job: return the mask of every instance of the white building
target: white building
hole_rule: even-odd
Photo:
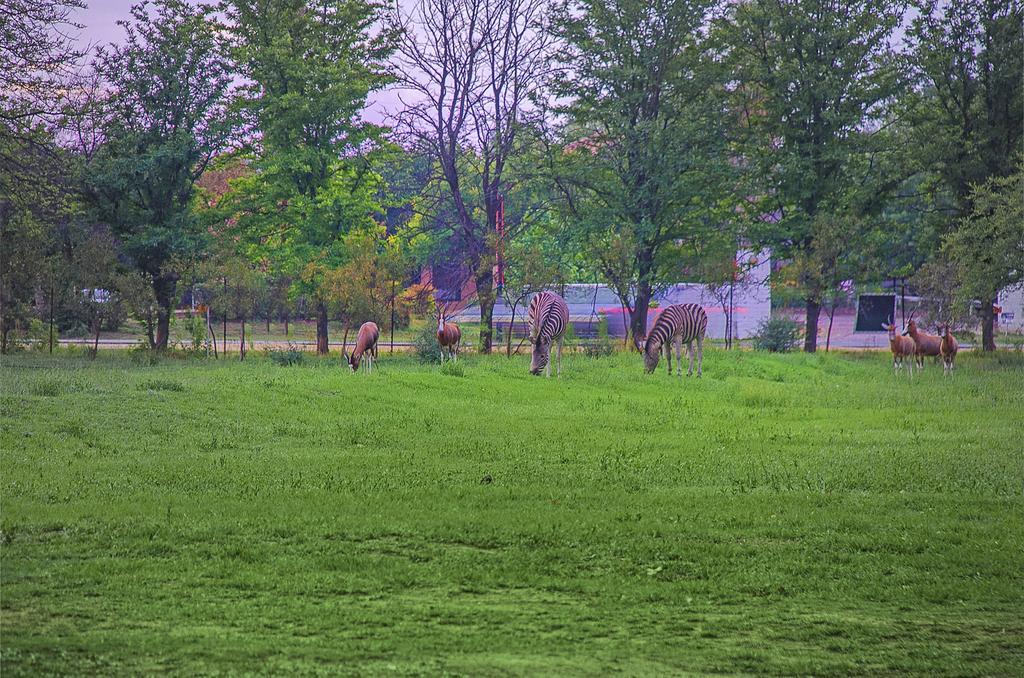
[[[1013,288],[1007,288],[998,293],[997,304],[1001,309],[998,316],[999,330],[1006,332],[1024,332],[1024,284]]]

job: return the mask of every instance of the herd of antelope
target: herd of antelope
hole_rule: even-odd
[[[959,346],[948,324],[938,326],[939,335],[934,335],[923,332],[919,329],[912,315],[903,333],[898,333],[890,315],[887,323],[882,323],[882,328],[888,331],[890,350],[893,356],[894,373],[898,374],[908,359],[912,361],[907,363],[907,372],[912,378],[915,364],[918,370],[923,370],[925,357],[942,358],[944,376],[952,375]]]
[[[689,362],[688,376],[692,375],[694,366],[694,341],[697,347],[697,377],[702,374],[703,343],[707,325],[707,314],[698,304],[675,304],[667,307],[657,318],[648,337],[638,337],[636,345],[643,355],[645,372],[652,373],[657,367],[663,350],[667,359],[668,373],[672,375],[672,347],[676,348],[677,375],[682,376],[682,344],[686,343]],[[542,291],[531,299],[527,316],[532,352],[530,374],[539,375],[543,370],[548,377],[551,372],[551,350],[555,347],[556,376],[561,374],[561,355],[564,336],[569,324],[569,309],[564,299],[553,291]],[[924,358],[931,356],[941,358],[945,375],[952,375],[959,346],[948,324],[939,327],[940,335],[933,335],[920,331],[912,315],[904,332],[898,333],[891,315],[882,328],[887,330],[895,374],[899,374],[906,363],[908,375],[913,376],[915,364],[919,371],[924,368]],[[355,348],[343,356],[354,373],[364,358],[368,371],[372,371],[377,355],[377,342],[380,334],[378,326],[372,322],[366,322],[359,328]],[[446,306],[438,305],[436,336],[441,353],[441,361],[457,361],[461,342],[461,331],[457,324],[450,322]]]

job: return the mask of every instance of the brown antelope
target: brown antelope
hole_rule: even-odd
[[[899,335],[890,315],[888,323],[883,323],[882,328],[888,331],[889,346],[893,356],[894,373],[898,374],[903,367],[905,359],[909,360],[908,365],[908,375],[913,376],[913,362],[916,349],[916,345],[910,337]]]
[[[460,346],[461,338],[461,331],[456,323],[447,322],[447,306],[443,305],[438,305],[438,325],[436,335],[441,351],[441,362],[443,363],[445,359],[445,351],[447,348],[449,360],[453,360],[457,362],[457,358]]]
[[[944,375],[948,374],[952,377],[956,355],[958,351],[958,343],[951,333],[948,323],[944,327],[939,328],[941,334],[940,353],[942,359],[944,371]]]
[[[915,321],[911,318],[907,325],[906,332],[915,343],[915,359],[918,369],[923,369],[925,356],[931,356],[938,357],[940,354],[940,349],[941,337],[922,332],[918,329]]]
[[[359,329],[355,346],[351,354],[343,354],[353,372],[358,370],[362,358],[366,356],[367,371],[372,372],[377,355],[377,343],[379,336],[379,327],[373,322],[366,322]]]

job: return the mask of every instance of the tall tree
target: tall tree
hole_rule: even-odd
[[[820,247],[817,241],[842,223],[881,207],[878,197],[889,186],[879,170],[889,164],[876,162],[874,156],[886,150],[883,134],[888,108],[901,91],[902,81],[890,40],[903,15],[903,0],[736,0],[721,33],[728,46],[744,107],[748,111],[743,156],[757,199],[751,203],[756,214],[769,215],[753,233],[761,244],[772,247],[776,257],[799,261],[806,312],[805,352],[816,351],[818,321],[824,294],[836,276],[834,265],[853,249],[830,256],[819,256],[831,247]]]
[[[0,4],[0,353],[10,349],[12,331],[26,328],[34,311],[33,299],[40,287],[48,290],[48,305],[54,305],[54,263],[60,258],[48,258],[54,245],[53,230],[65,221],[74,196],[67,154],[62,152],[55,140],[70,109],[67,93],[75,88],[70,86],[83,54],[71,34],[77,28],[72,13],[83,6],[79,0],[10,0]]]
[[[940,3],[935,0],[916,1],[917,14],[909,33],[917,85],[911,113],[920,168],[941,178],[936,187],[946,190],[953,199],[941,229],[947,232],[974,213],[974,187],[1013,174],[1016,154],[1021,153],[1024,121],[1024,4],[1017,0],[992,0]],[[985,350],[995,350],[993,331],[995,294],[982,301],[982,343]],[[961,227],[958,238],[966,233]]]
[[[84,178],[86,194],[99,219],[109,224],[131,263],[150,280],[158,307],[154,349],[167,348],[170,318],[176,304],[178,275],[172,262],[190,256],[200,246],[202,234],[191,211],[196,182],[214,156],[224,149],[230,135],[224,104],[231,77],[212,19],[213,9],[205,5],[193,6],[182,0],[161,0],[132,7],[132,20],[121,22],[126,31],[126,41],[100,49],[94,66],[110,88],[104,104],[103,144],[85,165]]]
[[[0,7],[0,163],[16,162],[17,156],[6,153],[12,140],[34,145],[39,140],[31,131],[40,125],[54,126],[64,116],[70,82],[74,77],[84,53],[70,33],[81,26],[73,20],[73,13],[86,5],[80,0],[6,0]]]
[[[956,268],[959,285],[955,286],[968,305],[973,299],[994,300],[1002,289],[1024,285],[1024,162],[1020,163],[1015,173],[1007,177],[995,177],[975,188],[969,196],[973,211],[959,222],[956,228],[948,234],[944,242],[944,250]]]
[[[378,176],[369,170],[371,152],[380,139],[381,129],[360,118],[369,94],[383,87],[389,80],[384,63],[394,47],[389,31],[379,30],[380,6],[368,0],[229,0],[223,4],[235,62],[246,81],[236,105],[250,126],[255,175],[243,182],[234,202],[240,209],[239,227],[256,256],[273,261],[275,274],[307,282],[306,292],[316,299],[318,353],[328,353],[328,297],[315,288],[323,275],[300,275],[304,262],[316,261],[320,272],[340,266],[343,235],[365,222],[373,208],[365,202],[377,188]]]
[[[550,37],[544,24],[545,3],[541,0],[418,0],[408,12],[396,4],[391,23],[402,35],[395,64],[405,106],[398,117],[399,128],[435,159],[439,182],[448,190],[437,203],[434,218],[444,205],[452,207],[453,223],[435,219],[434,223],[456,236],[463,261],[474,279],[480,308],[480,351],[490,352],[493,339],[492,313],[496,298],[494,277],[496,224],[502,196],[509,191],[509,165],[523,150],[529,135],[522,133],[532,109],[530,101],[541,87],[549,53]]]
[[[723,72],[712,57],[706,31],[717,4],[712,0],[575,0],[560,5],[555,26],[563,45],[557,57],[561,67],[554,83],[554,93],[567,103],[560,109],[568,119],[564,150],[555,151],[554,165],[557,185],[564,191],[571,218],[579,223],[580,244],[629,310],[632,336],[645,336],[650,300],[661,285],[680,280],[679,247],[694,247],[724,214],[720,214],[729,170],[726,141]]]

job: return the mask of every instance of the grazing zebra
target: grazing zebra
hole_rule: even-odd
[[[553,342],[557,341],[557,375],[560,376],[560,358],[564,336],[569,320],[568,306],[562,297],[550,291],[544,291],[535,295],[531,301],[528,312],[528,321],[533,350],[530,373],[538,376],[546,367],[546,376],[550,376],[550,353]]]
[[[668,362],[668,373],[672,374],[671,344],[675,344],[678,367],[678,375],[682,376],[681,345],[686,342],[689,361],[688,377],[693,371],[693,342],[696,338],[698,361],[697,374],[700,378],[702,371],[702,346],[707,324],[707,315],[703,308],[696,304],[677,304],[668,306],[658,317],[646,340],[644,348],[644,364],[646,373],[651,373],[656,369],[663,346]]]
[[[355,347],[352,353],[343,355],[354,373],[359,369],[361,358],[366,355],[367,371],[372,371],[375,360],[377,356],[377,343],[379,336],[379,327],[373,322],[366,322],[359,329]]]

